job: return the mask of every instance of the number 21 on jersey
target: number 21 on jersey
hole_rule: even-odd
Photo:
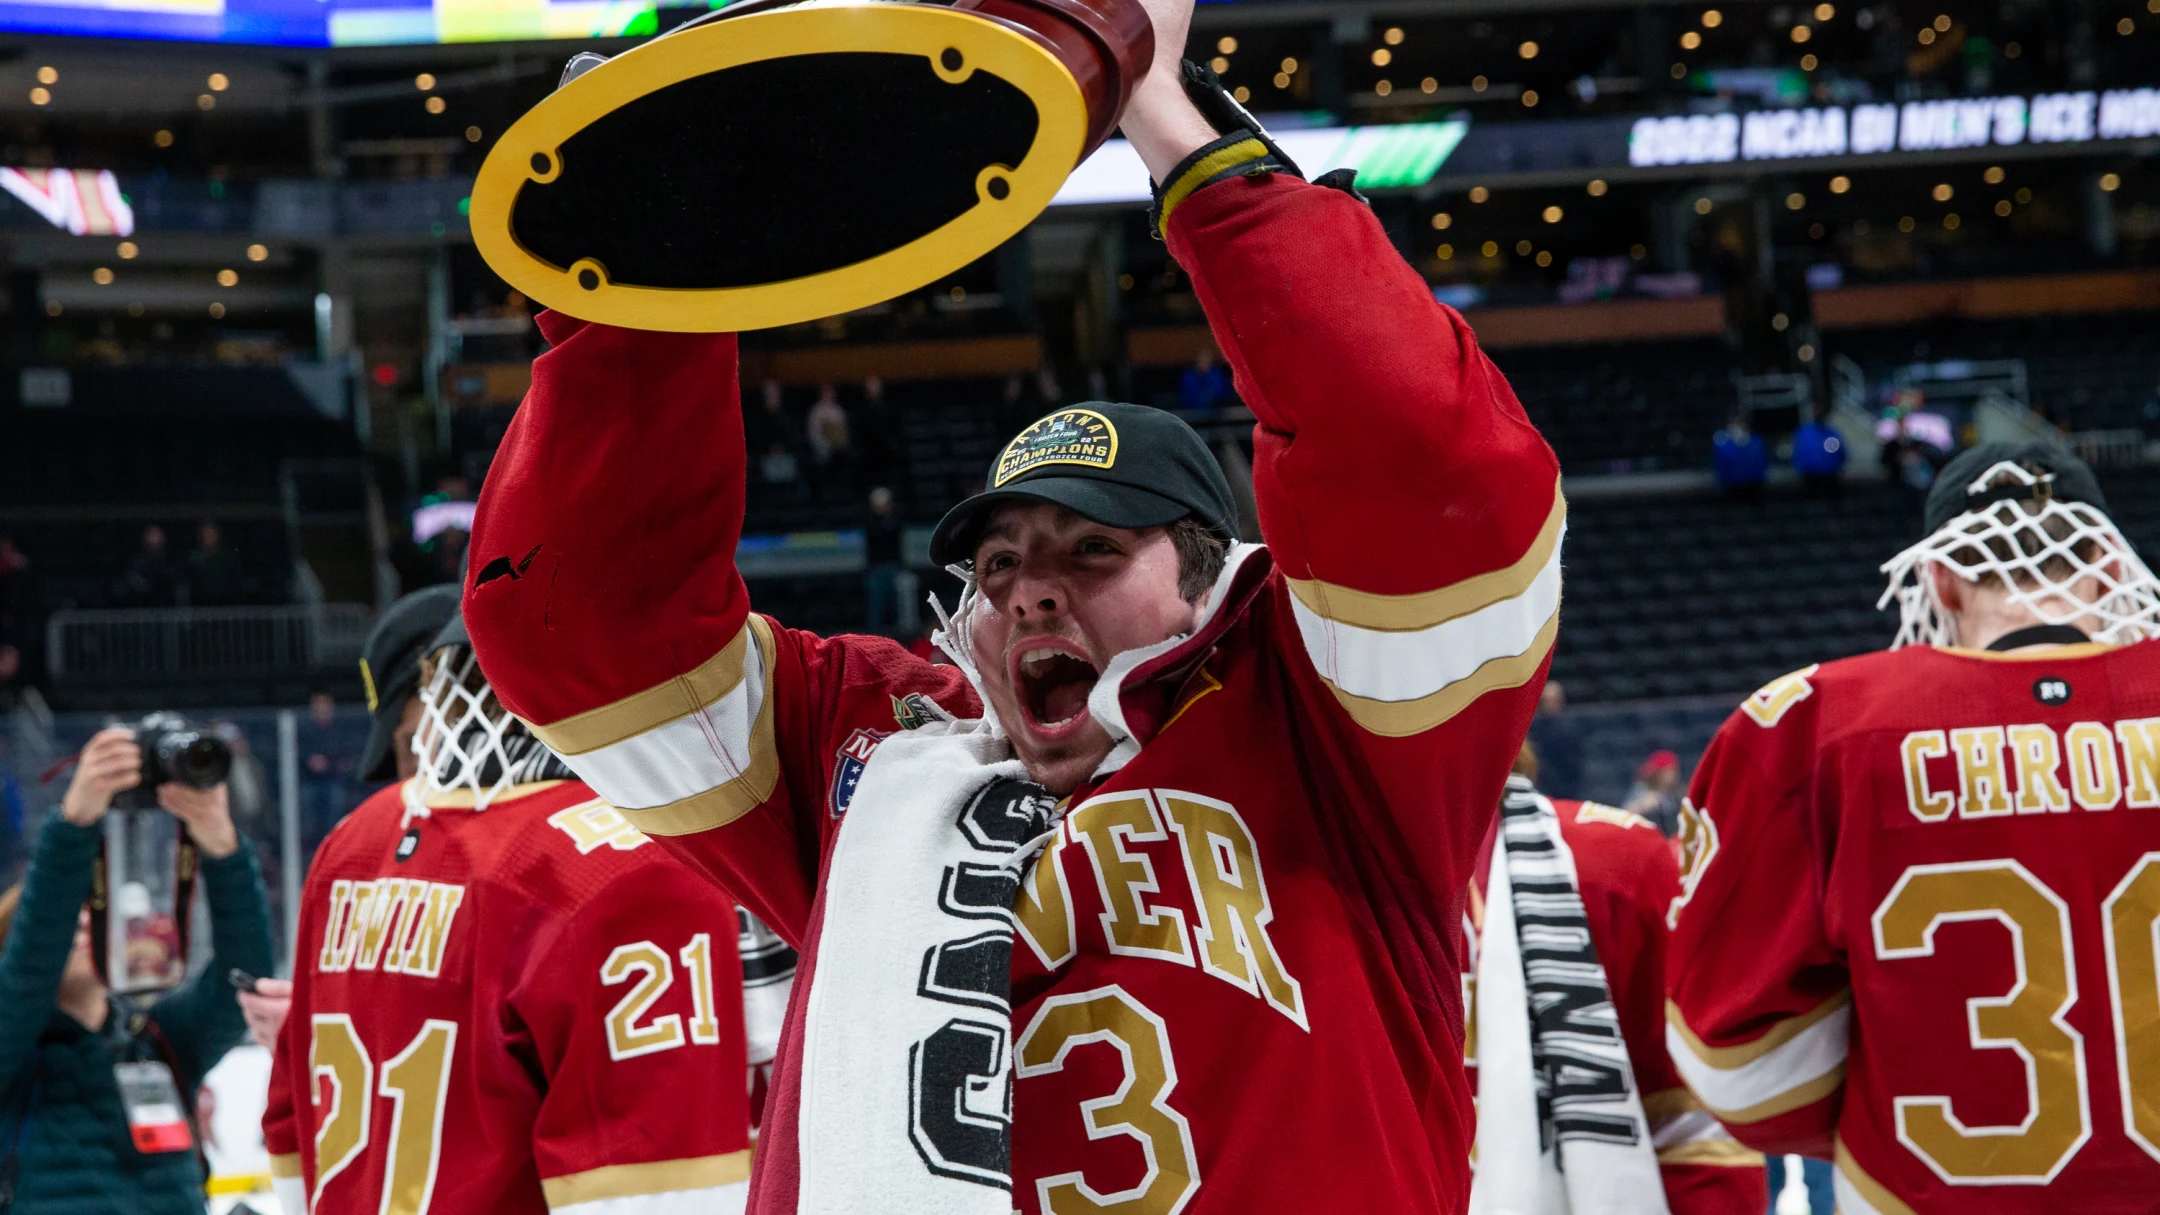
[[[458,1029],[456,1022],[429,1018],[417,1034],[380,1068],[380,1075],[347,1014],[317,1014],[313,1018],[308,1070],[319,1119],[315,1140],[316,1182],[309,1205],[318,1205],[326,1188],[362,1156],[370,1139],[376,1096],[390,1099],[387,1158],[381,1192],[380,1215],[423,1215],[431,1200],[439,1164],[444,1106]]]

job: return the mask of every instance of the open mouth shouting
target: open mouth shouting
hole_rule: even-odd
[[[1063,741],[1079,733],[1089,723],[1087,700],[1101,672],[1077,643],[1056,636],[1029,637],[1014,646],[1009,662],[1015,696],[1029,732],[1045,744]]]

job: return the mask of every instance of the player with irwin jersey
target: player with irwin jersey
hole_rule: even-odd
[[[967,588],[939,643],[959,665],[933,666],[879,637],[817,638],[755,614],[733,560],[743,522],[746,465],[734,337],[637,332],[544,315],[550,350],[498,455],[479,505],[465,615],[503,700],[634,824],[727,889],[801,950],[801,969],[758,1150],[754,1212],[1249,1212],[1459,1209],[1467,1192],[1472,1109],[1462,1073],[1459,914],[1473,861],[1531,714],[1557,624],[1562,507],[1554,458],[1460,317],[1438,304],[1357,195],[1299,179],[1256,132],[1211,130],[1178,75],[1192,0],[1148,0],[1160,54],[1122,122],[1161,189],[1162,225],[1254,412],[1259,527],[1272,546],[1241,545],[1228,483],[1199,435],[1162,411],[1100,402],[1056,411],[1004,448],[982,493],[939,525],[932,556],[966,569]]]
[[[455,616],[428,649],[420,682],[419,775],[374,794],[331,832],[312,859],[301,908],[291,1009],[278,1040],[264,1128],[280,1198],[288,1213],[679,1215],[743,1210],[749,1167],[749,1116],[736,910],[722,893],[676,864],[571,774],[495,702]]]
[[[1841,1212],[2148,1212],[2160,1190],[2160,998],[2154,942],[2160,915],[2160,644],[2160,586],[2111,521],[2090,469],[2054,445],[1987,443],[1960,455],[1939,476],[1927,502],[1927,537],[1885,565],[1902,620],[1893,649],[1802,669],[1754,693],[1713,739],[1683,808],[1684,886],[1673,906],[1669,1042],[1686,1082],[1741,1140],[1766,1150],[1832,1158]]]
[[[1763,1156],[1735,1141],[1685,1088],[1665,1047],[1666,912],[1679,888],[1673,849],[1653,823],[1633,813],[1593,802],[1546,798],[1536,791],[1537,757],[1526,743],[1517,761],[1466,906],[1465,999],[1471,1018],[1464,1059],[1480,1103],[1478,1175],[1470,1210],[1522,1214],[1609,1211],[1638,1215],[1763,1215],[1769,1199]],[[1534,916],[1490,915],[1494,867],[1508,865],[1510,903],[1534,907]],[[1478,1068],[1481,1037],[1496,1047],[1492,1068]],[[1478,1033],[1486,1017],[1510,1022],[1489,1036]],[[1493,940],[1495,931],[1511,931],[1518,940]]]

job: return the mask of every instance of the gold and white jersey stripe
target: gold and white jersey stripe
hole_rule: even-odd
[[[1683,1088],[1648,1094],[1642,1099],[1660,1165],[1694,1165],[1724,1167],[1761,1168],[1764,1164],[1764,1155],[1737,1142],[1692,1093]]]
[[[542,1179],[543,1194],[553,1215],[738,1215],[745,1210],[751,1161],[749,1148],[734,1152],[704,1157],[608,1166],[580,1173]]]
[[[1512,565],[1425,593],[1384,596],[1318,580],[1287,579],[1298,626],[1311,662],[1355,722],[1372,733],[1393,737],[1416,735],[1445,722],[1486,692],[1520,686],[1533,677],[1556,637],[1561,589],[1561,543],[1565,530],[1565,503],[1556,484],[1550,514],[1528,549]]]
[[[1717,1117],[1728,1124],[1752,1124],[1811,1104],[1834,1091],[1843,1082],[1851,1019],[1851,993],[1840,993],[1806,1013],[1782,1021],[1755,1041],[1731,1047],[1707,1046],[1686,1024],[1676,1006],[1667,1002],[1667,1047],[1686,1084]]]
[[[647,835],[684,836],[727,824],[767,800],[778,782],[779,765],[774,736],[772,678],[774,642],[767,620],[753,614],[731,642],[709,660],[684,675],[608,705],[532,730],[584,781]]]

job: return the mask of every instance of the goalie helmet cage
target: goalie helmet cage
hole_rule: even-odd
[[[1960,514],[1880,567],[1890,582],[1876,604],[1879,610],[1895,601],[1900,613],[1899,630],[1890,647],[1961,644],[1953,617],[1937,599],[1929,568],[1943,565],[1971,584],[1991,576],[2000,582],[2012,603],[2030,610],[2045,624],[2077,625],[2095,641],[2119,645],[2160,636],[2160,585],[2108,516],[2091,505],[2036,493],[2030,500],[2002,499]],[[2014,461],[2001,461],[1988,468],[1967,487],[1974,494],[1993,484],[2015,483],[2044,489],[2053,475],[2033,473]],[[2089,600],[2076,594],[2077,585],[2090,577],[2101,593]],[[2065,578],[2049,573],[2050,566],[2067,571]],[[2064,535],[2050,534],[2049,524],[2057,524]]]

